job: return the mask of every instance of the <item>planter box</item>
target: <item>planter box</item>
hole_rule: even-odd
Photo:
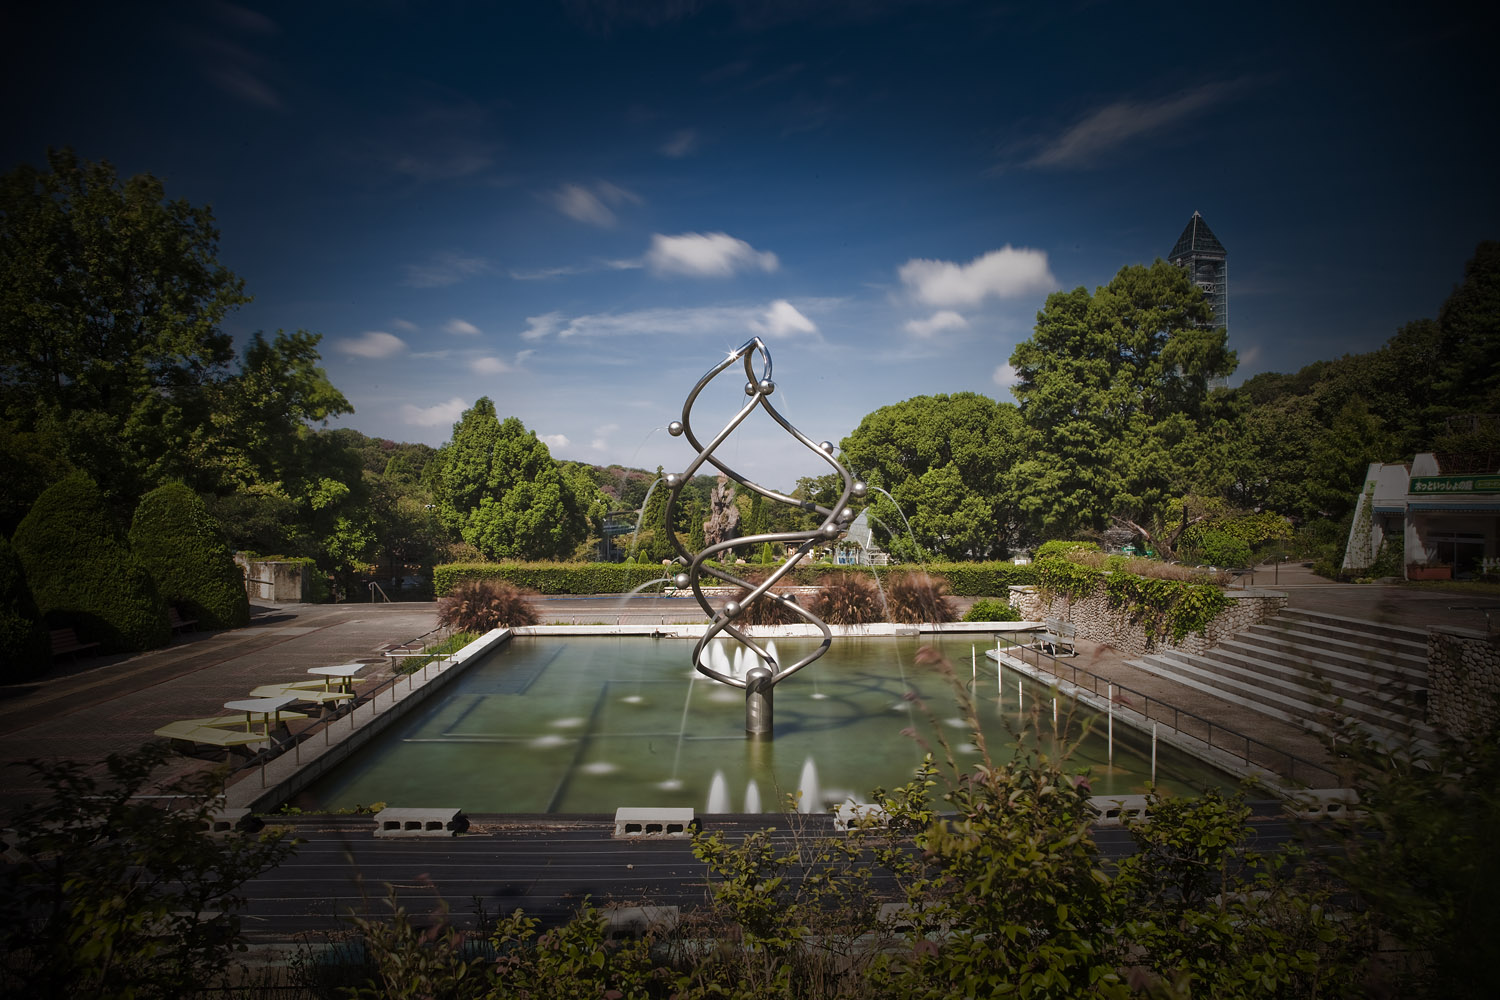
[[[1407,579],[1415,581],[1426,580],[1447,580],[1452,578],[1452,567],[1440,567],[1418,568],[1413,567],[1407,570]]]

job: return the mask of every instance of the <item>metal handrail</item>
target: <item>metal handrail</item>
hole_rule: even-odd
[[[1109,697],[1108,688],[1114,688],[1116,704],[1123,704],[1150,720],[1166,724],[1174,731],[1200,740],[1208,746],[1237,756],[1245,762],[1283,775],[1291,781],[1298,781],[1298,764],[1304,772],[1317,771],[1337,782],[1341,780],[1333,770],[1289,752],[1278,749],[1247,735],[1126,685],[1094,673],[1086,668],[1069,663],[1072,684],[1096,694]],[[1065,680],[1058,657],[1031,646],[1012,642],[1005,652],[1021,651],[1020,660],[1027,663],[1026,651],[1034,654],[1036,668]],[[1202,735],[1182,726],[1184,718],[1200,724]],[[1142,699],[1139,707],[1120,696],[1123,691]],[[1079,682],[1080,673],[1089,680],[1088,686]],[[1050,668],[1042,663],[1043,656],[1052,663]],[[1151,714],[1153,704],[1159,710],[1157,715]],[[1276,765],[1285,764],[1284,770]]]
[[[370,589],[371,602],[375,604],[375,594],[377,590],[387,603],[394,603],[376,581],[371,580],[368,585]]]

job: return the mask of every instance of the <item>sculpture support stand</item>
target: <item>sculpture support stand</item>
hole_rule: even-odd
[[[722,683],[746,689],[746,733],[768,739],[773,733],[773,686],[821,656],[831,645],[832,633],[826,624],[787,594],[777,594],[772,590],[815,546],[835,541],[855,517],[848,501],[865,497],[866,491],[834,457],[832,442],[814,443],[788,422],[769,401],[775,390],[770,353],[760,338],[754,338],[734,351],[702,377],[685,400],[681,418],[666,427],[671,436],[683,436],[698,454],[682,473],[668,473],[663,479],[670,489],[664,516],[665,523],[672,526],[681,489],[705,462],[759,496],[822,516],[819,526],[806,531],[764,533],[712,544],[697,553],[690,553],[672,530],[671,541],[685,570],[676,573],[672,581],[680,589],[690,589],[713,623],[692,650],[694,669]],[[831,509],[760,486],[732,470],[712,453],[757,407],[763,409],[782,429],[827,463],[842,481],[843,490]],[[824,640],[813,652],[785,667],[735,623],[753,602],[771,600],[820,630]],[[691,425],[691,411],[696,398],[714,378],[740,361],[747,377],[742,389],[749,400],[706,445],[697,440]],[[756,584],[739,578],[720,566],[707,563],[727,553],[731,564],[735,547],[758,548],[769,543],[796,547],[770,575]],[[723,632],[753,651],[758,661],[739,678],[719,670],[706,660],[707,645]],[[702,591],[704,575],[749,591],[715,611]],[[758,355],[763,361],[759,375],[753,365]]]
[[[746,675],[745,728],[747,733],[753,736],[769,737],[773,734],[774,724],[773,700],[774,682],[771,670],[764,666],[758,666],[751,669]]]

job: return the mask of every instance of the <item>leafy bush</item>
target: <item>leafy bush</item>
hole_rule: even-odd
[[[50,656],[49,638],[16,552],[4,536],[0,534],[0,683],[8,683],[34,675],[48,664]]]
[[[668,567],[658,564],[596,563],[468,563],[441,564],[433,569],[434,593],[440,597],[448,593],[461,579],[504,579],[519,587],[545,594],[568,594],[581,595],[625,593],[678,572],[681,566]],[[929,565],[928,570],[945,578],[953,595],[973,596],[1003,593],[1009,586],[1034,584],[1037,578],[1035,565],[1017,566],[1007,562],[981,563],[937,563]],[[815,585],[826,576],[850,576],[870,579],[874,570],[867,566],[843,566],[803,562],[788,576],[783,578],[788,584]]]
[[[222,805],[224,771],[193,771],[162,784],[162,768],[172,766],[175,754],[164,741],[128,753],[110,754],[101,767],[67,760],[32,760],[26,765],[47,796],[24,807],[5,838],[14,862],[0,869],[0,890],[6,902],[6,919],[0,921],[0,994],[16,997],[188,997],[212,995],[237,951],[244,951],[239,911],[245,903],[242,887],[286,858],[292,850],[290,839],[278,832],[207,837],[201,831],[211,813]],[[160,792],[172,796],[172,808],[162,808]]]
[[[826,623],[837,625],[860,625],[884,620],[885,611],[877,588],[869,578],[850,574],[826,574],[819,579],[820,591],[813,601],[811,610]]]
[[[1023,620],[1021,613],[1014,607],[1008,603],[995,599],[984,598],[977,601],[961,619],[967,622],[1010,622]]]
[[[1052,558],[1061,558],[1072,552],[1100,552],[1099,546],[1095,542],[1079,540],[1053,540],[1043,543],[1036,551],[1033,557],[1037,560]]]
[[[98,487],[81,471],[65,478],[44,491],[17,529],[13,543],[48,627],[72,626],[84,641],[99,642],[101,652],[131,652],[162,646],[171,640],[165,605],[148,574],[114,525]]]
[[[946,580],[923,573],[911,572],[892,576],[885,584],[888,616],[891,621],[903,623],[935,623],[956,621],[957,615],[952,603],[946,596]]]
[[[1111,607],[1124,609],[1142,624],[1148,635],[1159,636],[1170,632],[1174,641],[1181,641],[1190,632],[1201,634],[1228,605],[1228,599],[1218,586],[1140,577],[1125,572],[1110,575],[1105,584],[1107,598]]]
[[[137,506],[129,534],[130,546],[152,577],[162,598],[204,629],[242,628],[249,623],[249,605],[242,570],[236,565],[217,521],[210,515],[202,500],[182,483],[168,483],[146,494]]]
[[[1217,567],[1245,567],[1251,564],[1252,558],[1250,546],[1243,540],[1223,531],[1204,531],[1195,534],[1184,548],[1184,554],[1191,560]]]
[[[734,620],[736,625],[751,626],[776,626],[803,623],[805,619],[779,602],[770,598],[769,594],[746,605],[745,600],[752,591],[748,588],[739,588],[733,599],[742,605],[743,611]],[[765,575],[756,573],[743,577],[755,585],[765,579]]]
[[[437,602],[439,625],[470,632],[485,633],[495,628],[536,625],[539,621],[534,607],[524,591],[503,580],[484,580],[462,582]]]

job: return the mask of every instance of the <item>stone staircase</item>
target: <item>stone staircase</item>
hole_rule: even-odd
[[[1426,634],[1419,630],[1310,611],[1287,609],[1273,618],[1237,633],[1201,655],[1169,650],[1128,661],[1132,666],[1274,717],[1323,731],[1325,713],[1332,712],[1357,720],[1384,742],[1400,742],[1409,738],[1431,744],[1438,736],[1426,723],[1427,665]]]

